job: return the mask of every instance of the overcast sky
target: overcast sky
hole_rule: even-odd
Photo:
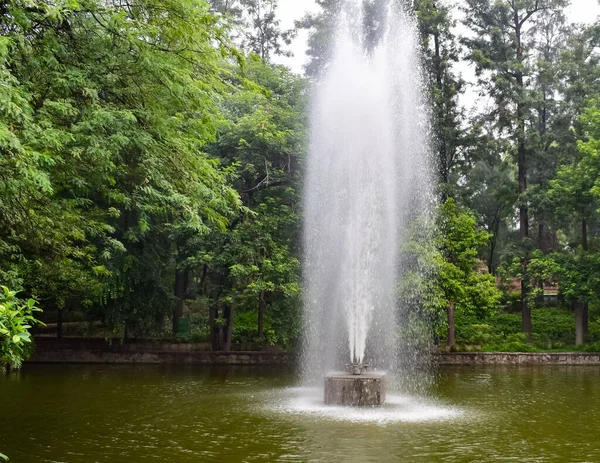
[[[289,28],[293,27],[294,21],[301,18],[306,11],[315,11],[316,7],[313,0],[279,0],[279,16],[281,20],[283,28]],[[600,7],[597,0],[571,0],[571,5],[568,9],[568,16],[572,21],[590,23],[594,21],[600,14]],[[294,58],[279,58],[277,61],[288,66],[296,72],[302,72],[306,58],[305,54],[307,34],[305,33],[299,35],[290,48],[294,54]]]

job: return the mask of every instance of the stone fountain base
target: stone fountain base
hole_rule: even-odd
[[[327,375],[325,378],[325,404],[336,405],[361,406],[376,406],[383,405],[386,398],[385,373],[365,373],[360,375],[344,374],[345,373]]]

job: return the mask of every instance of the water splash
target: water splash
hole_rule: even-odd
[[[374,367],[393,371],[397,368],[399,349],[399,320],[407,320],[398,304],[397,287],[401,272],[399,244],[406,238],[412,218],[426,211],[431,199],[428,162],[429,151],[428,120],[418,54],[417,30],[413,20],[399,2],[348,0],[342,6],[335,36],[333,58],[317,87],[312,106],[311,142],[305,193],[305,315],[303,367],[305,384],[318,384],[327,371],[349,362],[368,363]]]
[[[266,410],[287,415],[310,417],[324,420],[343,421],[358,423],[371,423],[383,426],[389,424],[401,422],[408,423],[452,421],[465,418],[472,419],[474,416],[473,412],[468,413],[464,410],[451,406],[410,396],[391,395],[382,407],[357,407],[324,405],[322,401],[322,390],[315,388],[294,388],[270,392],[268,403]]]

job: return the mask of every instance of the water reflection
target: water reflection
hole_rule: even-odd
[[[431,399],[419,399],[399,394],[390,397],[387,405],[379,409],[357,409],[322,406],[320,391],[294,388],[297,378],[293,373],[274,370],[225,368],[207,369],[196,367],[72,366],[27,365],[23,373],[0,378],[0,449],[18,463],[41,462],[195,462],[336,461],[361,462],[600,462],[600,446],[595,438],[600,432],[600,369],[596,367],[510,367],[447,368],[440,371],[437,384],[430,392]]]

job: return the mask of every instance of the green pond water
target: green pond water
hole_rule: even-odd
[[[317,392],[294,387],[298,380],[292,372],[251,368],[213,368],[191,367],[25,365],[23,372],[0,377],[0,450],[17,463],[40,462],[94,463],[99,462],[367,462],[600,462],[600,367],[465,367],[440,369],[428,400],[391,394],[388,405],[380,409],[357,409],[322,406]]]

